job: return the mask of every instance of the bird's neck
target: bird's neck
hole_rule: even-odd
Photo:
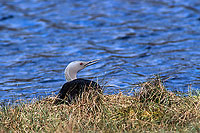
[[[75,79],[77,79],[77,71],[73,71],[71,70],[70,72],[70,68],[66,68],[65,71],[65,77],[66,81],[71,81]]]

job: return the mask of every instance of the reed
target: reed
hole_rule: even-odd
[[[3,132],[71,132],[144,132],[148,131],[155,132],[173,131],[186,132],[200,132],[200,96],[190,96],[192,95],[186,97],[175,94],[166,90],[160,78],[156,78],[141,84],[140,92],[131,96],[124,95],[121,93],[114,95],[103,95],[95,96],[91,98],[91,94],[85,93],[75,102],[69,106],[65,104],[61,104],[57,105],[53,104],[55,99],[54,97],[50,97],[39,100],[33,100],[28,103],[22,103],[15,106],[0,106],[0,131]]]

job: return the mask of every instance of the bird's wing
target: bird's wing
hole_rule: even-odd
[[[72,82],[68,82],[64,84],[59,92],[58,97],[58,98],[63,99],[68,95],[66,94],[71,94],[71,91],[75,90],[73,89],[76,88],[77,84],[76,84]]]
[[[91,88],[95,89],[96,90],[102,89],[101,88],[96,82],[88,80],[82,79],[77,79],[72,81],[71,81],[64,84],[61,89],[58,95],[58,98],[63,99],[66,97],[71,98],[75,97],[77,94],[81,94],[82,92]]]

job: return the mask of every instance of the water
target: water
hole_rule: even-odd
[[[89,67],[79,73],[79,77],[97,80],[102,83],[107,82],[107,85],[113,85],[117,86],[105,88],[105,94],[112,94],[121,91],[125,92],[135,87],[135,84],[146,81],[146,79],[155,74],[159,74],[163,77],[170,77],[165,84],[169,90],[187,91],[190,86],[194,89],[200,89],[200,0],[194,0],[187,1],[177,0],[111,0],[75,0],[77,1],[61,0],[54,1],[48,0],[8,0],[6,1],[0,0],[0,84],[0,101],[14,100],[49,95],[53,93],[57,93],[65,82],[63,71],[68,63],[75,60],[83,60],[102,59],[98,64]]]

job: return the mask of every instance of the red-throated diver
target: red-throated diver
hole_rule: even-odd
[[[58,101],[64,101],[68,104],[69,104],[79,96],[85,91],[87,91],[91,89],[97,90],[98,92],[102,93],[102,88],[96,82],[80,78],[77,78],[77,73],[81,70],[88,66],[92,65],[98,62],[98,58],[97,60],[87,61],[89,62],[81,61],[76,61],[72,62],[66,67],[65,72],[65,77],[68,82],[65,83],[62,87],[58,94],[57,98],[56,103],[58,103]]]

